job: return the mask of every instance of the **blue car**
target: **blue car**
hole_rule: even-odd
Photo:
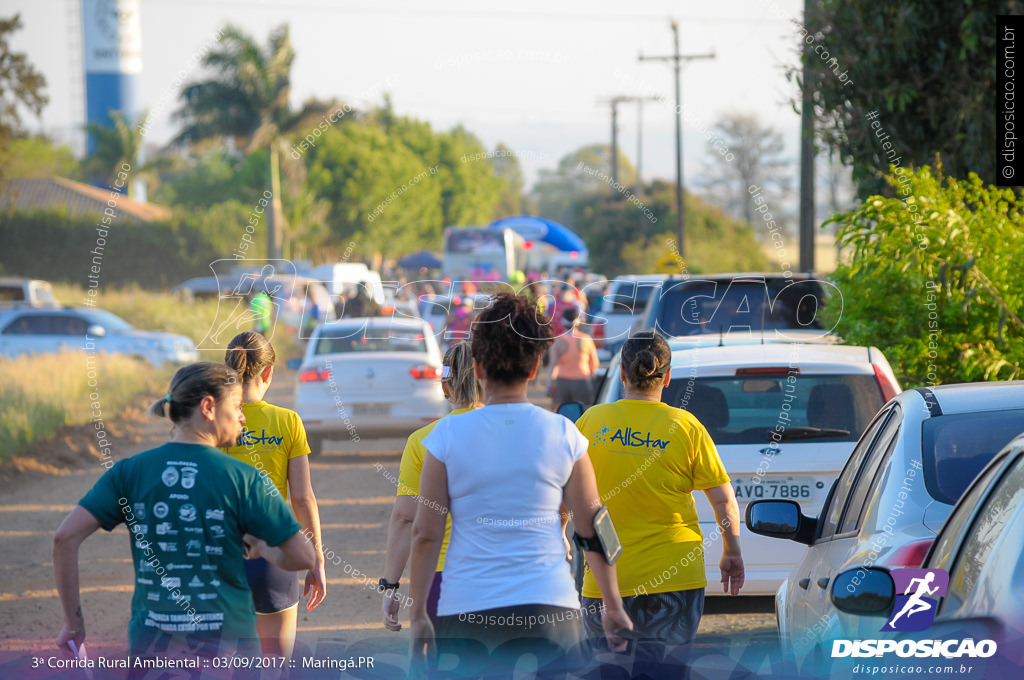
[[[0,357],[11,359],[24,355],[53,353],[65,350],[80,351],[85,350],[87,341],[93,343],[95,351],[136,356],[156,366],[167,364],[184,364],[198,361],[199,353],[193,341],[188,337],[160,331],[139,330],[113,313],[104,310],[91,308],[40,308],[24,307],[0,313]]]

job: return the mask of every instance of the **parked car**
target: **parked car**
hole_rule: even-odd
[[[0,277],[0,309],[22,306],[49,307],[60,307],[53,293],[51,285],[48,281],[24,278]]]
[[[978,666],[977,677],[1007,678],[1021,677],[1024,664],[1024,485],[1024,435],[1020,435],[1007,444],[973,480],[952,509],[919,567],[927,569],[945,569],[949,575],[947,592],[938,603],[935,619],[922,636],[940,640],[973,638],[977,642],[993,639],[997,645],[997,654],[990,659],[972,659],[968,662]],[[897,593],[888,569],[874,565],[867,570],[850,569],[839,573],[831,589],[831,603],[845,615],[863,620],[862,628],[877,631],[891,614]]]
[[[389,316],[347,319],[319,326],[313,333],[300,366],[295,396],[296,409],[304,424],[313,455],[320,454],[325,440],[338,440],[359,437],[406,435],[449,412],[449,406],[440,386],[442,356],[429,323],[422,320],[403,319]]]
[[[846,570],[874,566],[889,568],[919,566],[936,535],[971,481],[1008,441],[1024,430],[1024,381],[937,386],[908,390],[887,404],[865,431],[830,493],[823,512],[809,511],[802,502],[772,500],[753,502],[747,509],[747,527],[756,534],[790,539],[806,546],[799,562],[776,593],[776,612],[783,645],[792,649],[797,641],[814,642],[874,635],[877,625],[839,611],[827,596],[830,582]]]
[[[591,306],[590,313],[585,321],[591,324],[599,361],[604,365],[616,354],[629,335],[631,330],[643,313],[649,301],[657,297],[656,292],[669,276],[664,274],[647,274],[643,275],[626,275],[617,277],[609,283],[604,295],[599,300],[590,300]]]
[[[198,360],[199,354],[193,341],[188,337],[160,331],[139,330],[110,311],[87,307],[65,308],[22,308],[0,313],[0,357],[13,358],[24,355],[57,352],[67,349],[82,351],[87,340],[94,343],[98,352],[132,355],[144,359],[154,365],[191,363]]]
[[[879,349],[866,347],[784,343],[746,344],[691,348],[679,341],[672,343],[672,380],[661,396],[664,403],[690,411],[709,431],[733,484],[741,511],[751,501],[764,498],[788,498],[800,500],[808,508],[822,508],[828,491],[861,435],[883,404],[901,391],[888,362]],[[741,542],[747,577],[741,595],[772,595],[803,556],[802,547],[756,535],[741,527]],[[622,398],[620,356],[613,358],[597,401],[606,404]],[[694,495],[703,534],[707,536],[715,532],[715,514],[703,494]],[[708,582],[720,580],[716,560],[706,560]],[[708,595],[719,595],[718,589],[708,589]]]
[[[775,337],[797,340],[823,336],[831,330],[824,327],[820,311],[830,301],[829,285],[808,274],[787,272],[788,276],[781,273],[741,273],[704,275],[685,277],[676,275],[666,278],[655,295],[651,296],[639,320],[632,328],[633,332],[654,328],[667,337],[746,332],[770,338]]]

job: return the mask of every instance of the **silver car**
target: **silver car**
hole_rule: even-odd
[[[783,647],[797,655],[814,650],[827,650],[830,640],[877,636],[878,626],[838,610],[829,598],[830,584],[842,571],[872,567],[902,568],[919,566],[947,517],[971,481],[1004,445],[1024,429],[1024,381],[939,386],[905,391],[881,410],[862,435],[818,516],[807,517],[795,501],[769,500],[749,504],[745,523],[753,533],[796,541],[808,545],[800,561],[776,592],[776,613]]]
[[[1024,664],[1024,516],[1024,434],[1008,444],[976,478],[950,513],[921,568],[946,570],[949,576],[947,592],[938,604],[935,618],[926,632],[915,637],[940,640],[994,640],[998,652],[990,659],[971,659],[964,662],[977,666],[976,677],[1004,678],[1021,677]],[[875,567],[866,571],[849,570],[837,575],[832,590],[832,603],[848,615],[859,617],[877,631],[890,615],[898,593],[887,570]],[[933,663],[950,663],[941,659]]]
[[[198,361],[199,353],[190,337],[159,331],[138,330],[123,319],[108,311],[89,307],[76,308],[23,308],[0,314],[0,357],[13,358],[24,355],[58,352],[63,350],[80,351],[86,350],[135,356],[158,366],[165,364],[183,364]]]

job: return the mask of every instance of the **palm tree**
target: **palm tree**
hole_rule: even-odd
[[[136,126],[121,111],[111,111],[109,116],[113,126],[107,126],[95,121],[86,124],[86,130],[94,142],[94,149],[83,162],[83,170],[87,179],[107,185],[112,184],[124,164],[129,165],[131,177],[135,180],[145,180],[147,185],[154,188],[160,183],[153,164],[144,164],[142,157],[142,145],[145,137]],[[126,187],[129,198],[135,198],[133,187],[134,183],[130,181]],[[144,111],[140,119],[145,120],[146,115]]]
[[[236,27],[230,25],[223,30],[216,48],[204,56],[203,65],[215,73],[210,79],[189,84],[181,91],[182,107],[175,115],[184,122],[184,128],[171,144],[188,144],[215,137],[228,137],[248,152],[263,147],[270,151],[270,181],[273,198],[267,221],[268,257],[273,259],[281,256],[278,232],[284,227],[280,194],[280,157],[283,143],[282,134],[292,120],[289,109],[290,71],[295,55],[290,41],[288,26],[284,24],[271,32],[266,48],[262,50],[252,38]]]

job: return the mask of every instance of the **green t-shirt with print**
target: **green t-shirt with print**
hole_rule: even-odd
[[[273,546],[280,545],[302,528],[279,494],[269,493],[257,470],[217,449],[199,444],[170,443],[117,462],[79,502],[108,532],[123,522],[131,533],[135,586],[128,632],[131,654],[166,654],[174,652],[201,654],[259,653],[254,608],[245,573],[242,536],[249,532]]]

